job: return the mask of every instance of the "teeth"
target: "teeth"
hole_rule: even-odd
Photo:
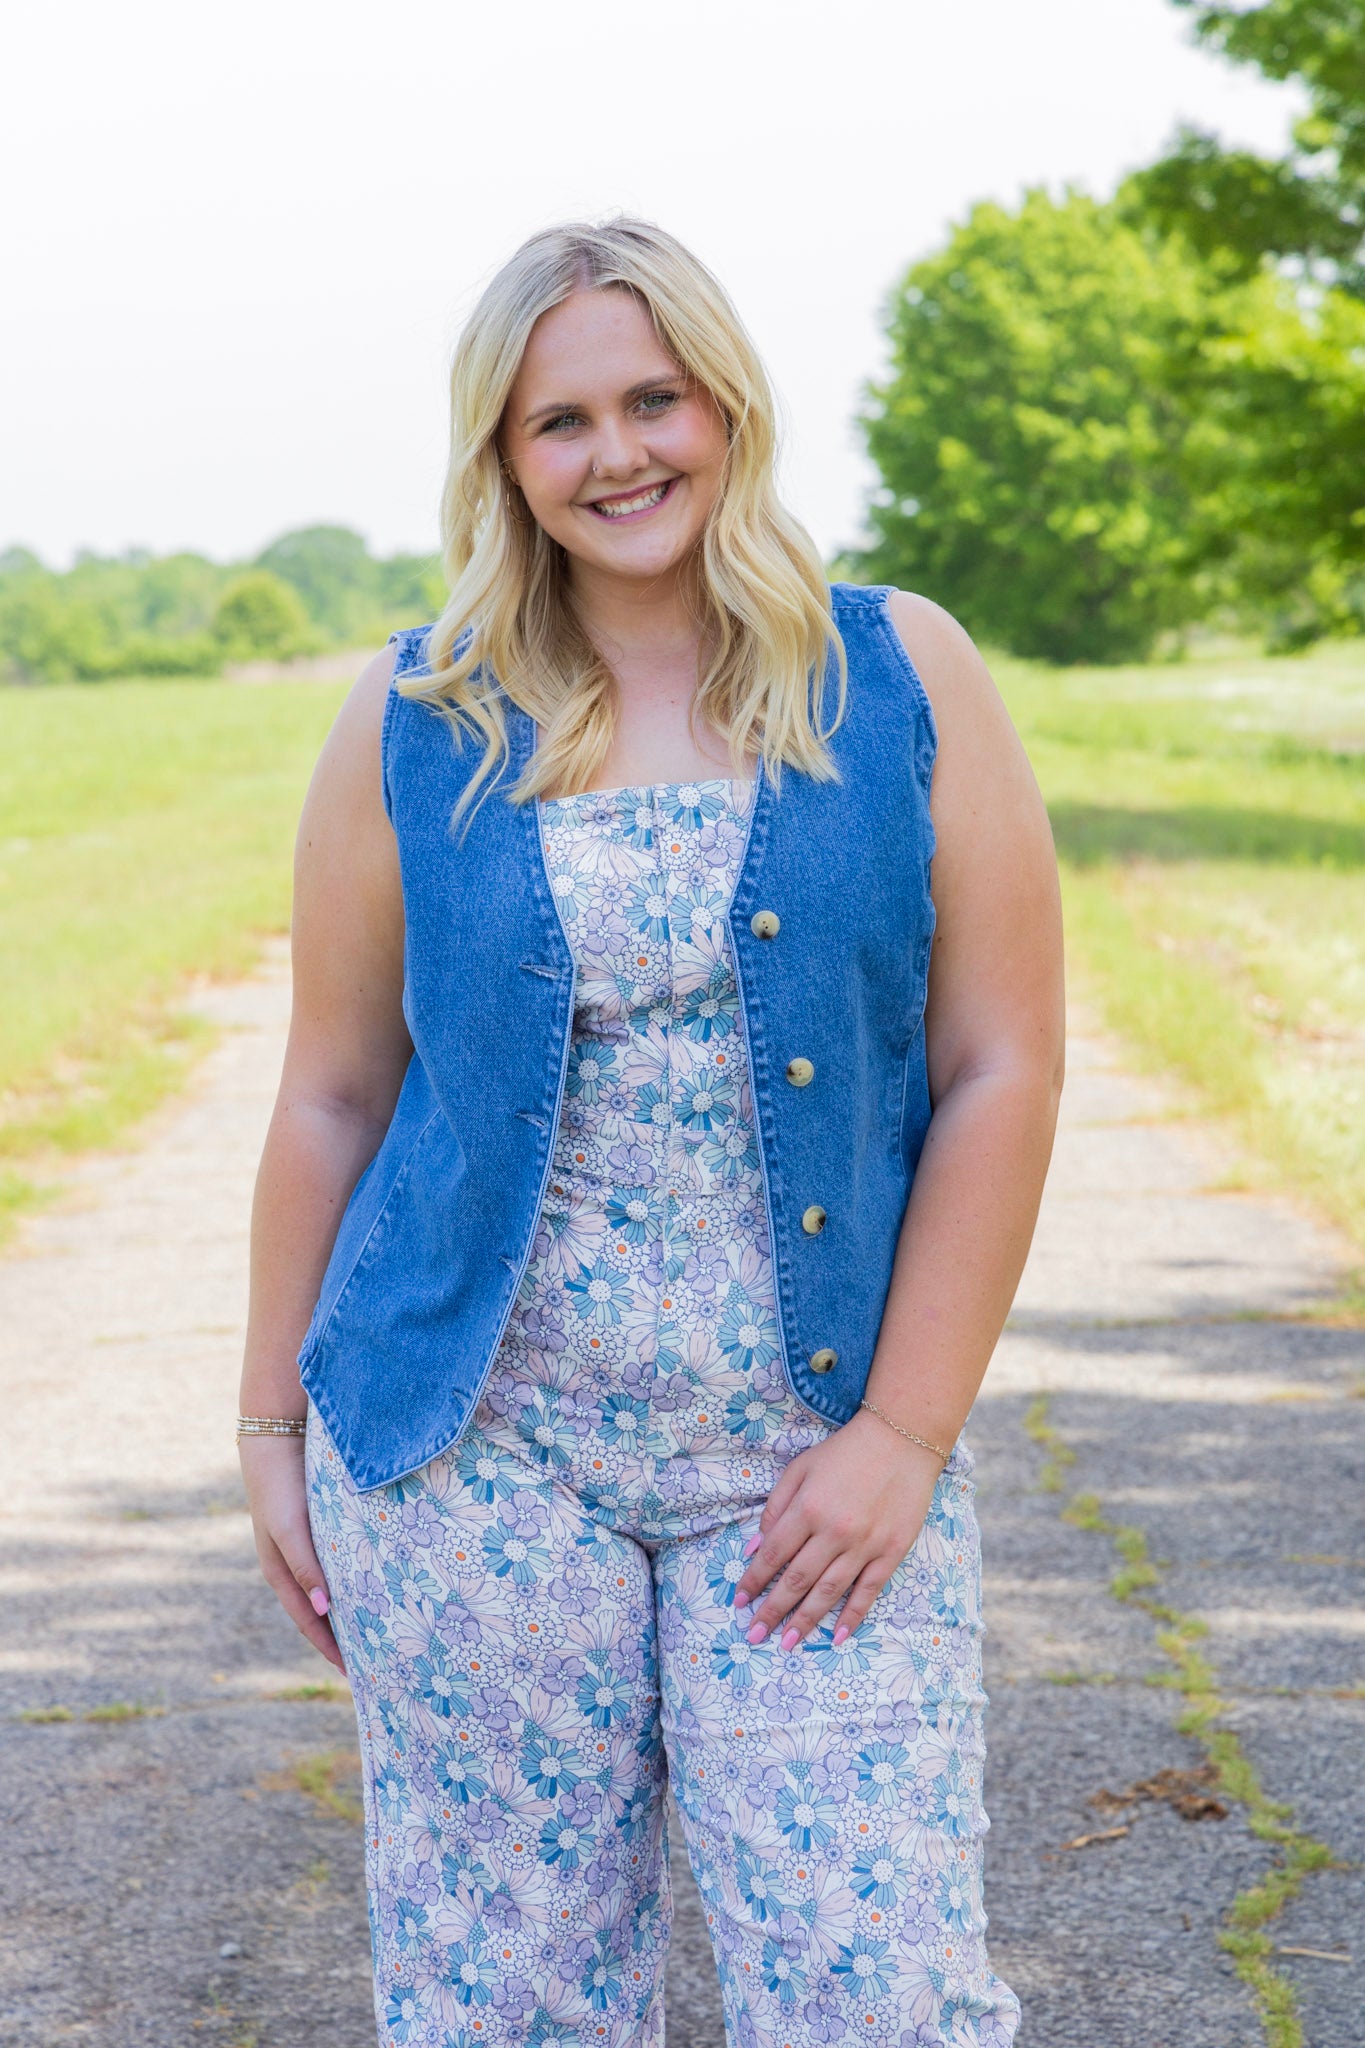
[[[662,498],[669,485],[665,482],[633,498],[608,504],[599,502],[593,507],[603,516],[614,518],[624,516],[657,504]]]

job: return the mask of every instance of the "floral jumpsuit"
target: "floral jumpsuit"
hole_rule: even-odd
[[[541,801],[540,822],[550,878],[578,966],[574,1028],[559,1128],[537,1234],[503,1341],[465,1436],[414,1475],[362,1495],[353,1487],[315,1409],[308,1419],[310,1513],[356,1702],[363,1757],[368,1883],[380,2043],[415,2048],[663,2048],[663,1977],[671,1920],[664,1791],[671,1778],[715,1951],[731,2048],[793,2048],[860,2041],[895,2048],[1007,2048],[1020,2008],[984,1954],[979,1556],[970,1450],[959,1440],[917,1540],[858,1629],[836,1649],[837,1608],[791,1653],[772,1636],[752,1647],[733,1596],[764,1502],[784,1465],[832,1429],[791,1395],[782,1372],[759,1158],[725,913],[744,845],[753,781],[711,779]]]

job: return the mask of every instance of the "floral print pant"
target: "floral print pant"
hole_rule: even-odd
[[[670,1905],[664,1790],[671,1780],[714,1947],[731,2047],[1007,2048],[1020,2008],[984,1955],[980,1570],[970,1451],[959,1441],[914,1545],[851,1638],[834,1647],[838,1608],[795,1650],[747,1642],[748,1616],[733,1607],[746,1544],[781,1470],[831,1432],[789,1389],[782,1368],[760,1162],[725,911],[743,847],[752,784],[718,779],[606,791],[541,804],[547,874],[577,962],[574,1031],[546,1197],[512,1317],[468,1431],[454,1447],[399,1483],[358,1494],[315,1409],[308,1419],[310,1516],[356,1701],[361,1743],[377,2011],[382,2048],[661,2048]]]
[[[773,1636],[752,1648],[732,1600],[757,1511],[698,1535],[644,1541],[601,1520],[526,1453],[476,1432],[410,1480],[358,1495],[314,1410],[307,1444],[312,1516],[354,1693],[362,1746],[368,1882],[380,2042],[447,2048],[570,2042],[577,2048],[661,2048],[670,1896],[664,1825],[665,1771],[671,1779],[711,1932],[732,2048],[791,2048],[861,2041],[907,2048],[1003,2048],[1014,2039],[1019,2004],[986,1963],[981,1889],[982,1761],[977,1542],[970,1453],[960,1441],[917,1541],[859,1629],[836,1650],[837,1608],[807,1642],[784,1654]]]

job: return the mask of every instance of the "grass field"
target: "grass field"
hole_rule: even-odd
[[[234,975],[251,965],[263,934],[288,927],[293,834],[308,775],[345,687],[298,681],[249,687],[220,682],[117,682],[0,691],[0,946],[6,994],[0,1009],[0,1237],[14,1212],[42,1199],[62,1154],[111,1141],[181,1080],[187,1059],[209,1042],[208,1028],[178,1006],[192,974]]]
[[[1001,659],[992,664],[1049,801],[1063,873],[1072,980],[1092,994],[1136,1061],[1178,1074],[1197,1103],[1227,1118],[1244,1142],[1248,1179],[1300,1190],[1365,1249],[1365,646],[1348,644],[1276,661],[1232,652],[1142,669],[1053,671]],[[292,680],[264,684],[123,682],[0,692],[0,931],[8,997],[0,1013],[0,1211],[39,1201],[62,1152],[109,1142],[175,1084],[205,1031],[177,1005],[191,973],[236,974],[250,963],[263,933],[287,930],[292,834],[311,765],[346,685]]]
[[[1142,669],[1056,672],[1001,660],[994,668],[1049,802],[1061,862],[1071,976],[1091,993],[1138,1063],[1177,1074],[1200,1105],[1227,1118],[1245,1145],[1247,1181],[1296,1188],[1350,1234],[1365,1256],[1365,647],[1348,643],[1292,660],[1225,655]]]

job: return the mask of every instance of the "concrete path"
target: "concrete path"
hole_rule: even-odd
[[[1214,1136],[1162,1120],[1164,1092],[1125,1078],[1080,1018],[1059,1146],[1033,1259],[971,1426],[988,1563],[988,1898],[995,1965],[1023,1998],[1027,2048],[1254,2048],[1264,2038],[1252,1998],[1216,1939],[1232,1899],[1263,1876],[1276,1855],[1235,1804],[1224,1819],[1188,1820],[1162,1799],[1090,1803],[1204,1756],[1175,1726],[1188,1702],[1150,1675],[1171,1672],[1150,1613],[1107,1590],[1118,1563],[1110,1536],[1061,1514],[1076,1491],[1097,1495],[1095,1515],[1145,1531],[1161,1583],[1146,1595],[1208,1624],[1202,1643],[1247,1761],[1344,1866],[1313,1874],[1268,1932],[1273,1945],[1354,1957],[1271,1956],[1296,1982],[1307,2048],[1363,2048],[1365,1810],[1361,1491],[1365,1338],[1293,1318],[1332,1286],[1345,1250],[1286,1204],[1208,1191],[1222,1163]],[[284,949],[275,945],[260,976],[196,998],[227,1030],[182,1097],[148,1123],[137,1150],[80,1161],[62,1204],[29,1221],[0,1267],[0,1500],[4,1500],[0,1784],[0,2044],[108,2048],[373,2048],[351,1709],[257,1579],[232,1444],[252,1181],[278,1075],[288,1001]],[[675,1861],[680,1913],[669,1983],[669,2048],[721,2048],[713,1978],[694,1891]]]

